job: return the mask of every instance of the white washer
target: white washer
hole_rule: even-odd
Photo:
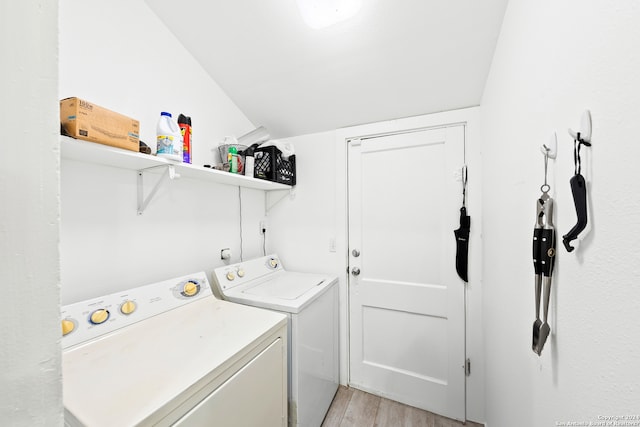
[[[292,272],[285,271],[276,254],[215,269],[213,282],[221,296],[230,301],[242,304],[265,308],[286,314],[289,318],[289,425],[294,426],[313,427],[320,426],[337,390],[339,382],[338,337],[338,293],[337,278],[323,275]]]
[[[205,272],[193,274],[65,306],[62,310],[63,345],[63,395],[66,426],[197,426],[210,425],[233,426],[287,426],[287,317],[274,312],[220,301],[213,296]]]

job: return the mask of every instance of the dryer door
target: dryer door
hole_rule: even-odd
[[[174,426],[187,427],[198,427],[213,424],[223,426],[280,426],[285,427],[287,423],[287,385],[285,380],[286,376],[286,351],[284,339],[279,338],[178,421]]]

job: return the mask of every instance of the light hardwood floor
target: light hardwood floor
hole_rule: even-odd
[[[361,391],[356,389],[340,386],[321,427],[455,427],[459,426],[472,427],[482,427],[482,425],[472,422],[463,423],[422,410]]]

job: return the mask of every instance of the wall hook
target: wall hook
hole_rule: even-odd
[[[569,127],[568,132],[572,137],[573,139],[583,143],[588,146],[590,146],[591,140],[592,130],[592,126],[591,115],[589,110],[585,110],[582,115],[580,127],[578,131],[575,131],[570,128]]]
[[[557,136],[555,131],[554,131],[546,144],[543,144],[540,149],[542,153],[552,159],[555,159],[557,156]]]

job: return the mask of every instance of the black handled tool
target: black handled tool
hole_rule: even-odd
[[[462,169],[463,197],[462,206],[460,210],[460,227],[453,231],[456,239],[456,270],[459,276],[463,281],[468,282],[468,250],[469,246],[470,224],[471,218],[467,214],[465,203],[466,199],[467,168],[465,165]]]
[[[537,218],[533,236],[533,259],[535,274],[535,296],[536,318],[533,327],[532,350],[539,355],[540,355],[550,332],[550,326],[548,322],[548,311],[549,305],[553,271],[555,259],[555,230],[552,223],[553,205],[553,200],[546,192],[537,200]],[[544,299],[543,304],[543,321],[540,320],[540,300],[542,295]]]
[[[570,185],[572,192],[577,219],[577,222],[567,234],[563,235],[563,244],[568,252],[572,252],[575,248],[570,245],[571,241],[576,239],[580,233],[584,230],[587,224],[587,191],[585,179],[581,174],[581,168],[580,149],[581,145],[591,146],[591,143],[586,141],[580,137],[580,133],[577,133],[577,137],[574,141],[574,154],[575,174],[570,180]]]
[[[553,271],[555,259],[555,229],[553,225],[553,200],[548,194],[550,187],[547,182],[548,149],[545,155],[545,182],[541,187],[542,194],[536,203],[536,221],[533,234],[533,260],[535,275],[535,302],[536,318],[533,325],[532,342],[532,349],[536,354],[540,355],[550,332],[550,326],[548,322],[548,310],[549,306]],[[540,320],[540,304],[541,296],[543,296],[543,318]]]

